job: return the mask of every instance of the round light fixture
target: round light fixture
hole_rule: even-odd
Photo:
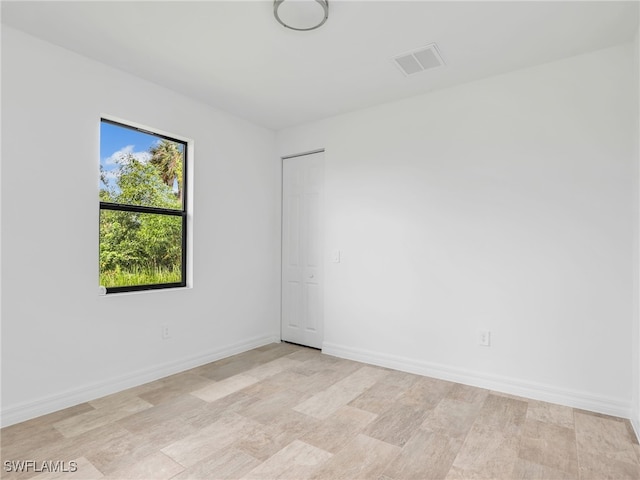
[[[298,31],[309,31],[318,28],[324,24],[328,18],[328,0],[274,0],[274,15],[277,21],[282,25],[287,28]]]

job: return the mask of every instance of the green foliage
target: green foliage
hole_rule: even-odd
[[[117,183],[119,192],[115,196],[114,201],[121,204],[125,204],[158,207],[162,208],[181,209],[181,202],[173,192],[170,186],[163,182],[161,177],[162,173],[154,164],[141,162],[131,155],[129,155],[120,161],[118,181]]]
[[[172,188],[175,181],[177,184],[177,196],[180,201],[182,200],[184,166],[183,161],[184,156],[176,143],[167,140],[163,140],[158,144],[150,149],[151,157],[150,164],[154,165],[160,173],[160,177],[165,184]]]
[[[111,287],[116,287],[138,285],[144,285],[170,283],[176,283],[181,281],[181,270],[177,267],[172,269],[159,268],[153,269],[145,269],[135,268],[125,271],[118,269],[109,271],[101,272],[100,277],[100,285]]]
[[[181,244],[182,232],[182,220],[180,216],[170,216],[150,213],[127,212],[102,209],[100,213],[100,284],[109,287],[179,282],[181,278],[182,248]],[[131,154],[119,160],[115,185],[111,185],[107,180],[105,173],[101,170],[101,179],[104,186],[100,192],[100,200],[106,202],[182,210],[182,201],[165,181],[157,163],[139,161]]]

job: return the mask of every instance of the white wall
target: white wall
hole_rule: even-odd
[[[172,92],[3,26],[2,37],[2,413],[4,425],[13,423],[245,349],[279,339],[279,242],[275,142],[274,133],[203,105]],[[99,119],[105,113],[195,140],[193,203],[193,289],[102,297],[98,296],[98,207]],[[173,337],[167,341],[161,338],[161,324],[169,323]]]
[[[632,46],[628,44],[281,131],[278,135],[278,154],[284,155],[326,147],[326,251],[342,250],[341,264],[326,263],[325,352],[617,415],[630,416],[632,393],[632,295],[633,125],[638,105],[633,103]],[[477,329],[492,331],[492,347],[477,346]]]

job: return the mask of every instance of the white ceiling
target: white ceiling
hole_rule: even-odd
[[[307,33],[285,29],[274,20],[271,1],[83,2],[2,2],[2,22],[48,41],[169,88],[274,130],[542,63],[630,41],[638,27],[638,2],[514,2],[348,1],[329,0],[329,19],[322,28]],[[448,66],[405,77],[390,60],[393,56],[435,42]]]

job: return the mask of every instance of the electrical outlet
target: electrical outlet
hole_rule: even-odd
[[[483,346],[490,346],[491,332],[489,331],[480,330],[479,332],[478,330],[478,345]]]
[[[162,338],[165,339],[169,339],[171,336],[169,325],[163,325],[162,328]]]

